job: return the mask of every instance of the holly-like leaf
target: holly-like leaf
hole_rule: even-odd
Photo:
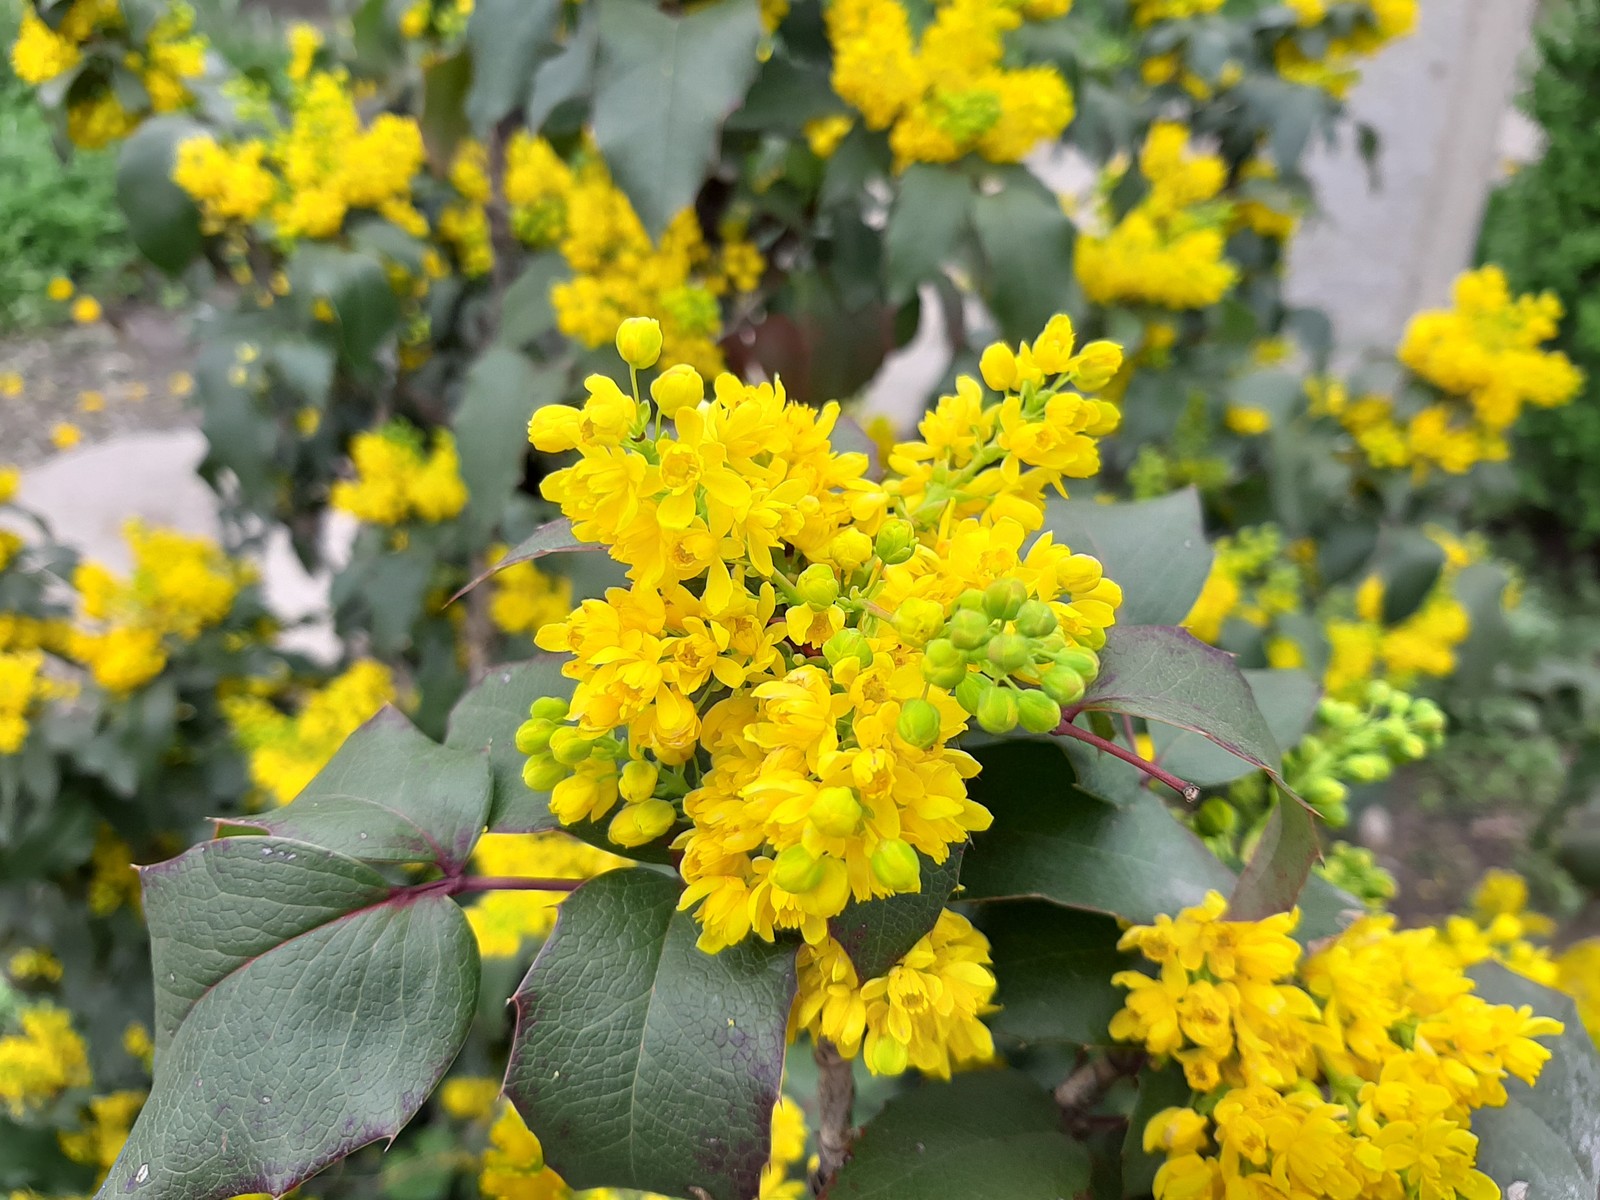
[[[957,1195],[966,1200],[1060,1200],[1082,1194],[1090,1179],[1087,1150],[1061,1131],[1061,1115],[1047,1091],[1017,1071],[964,1073],[948,1083],[925,1085],[891,1100],[863,1131],[851,1154],[825,1193],[829,1200],[946,1200]]]
[[[442,890],[393,889],[373,868],[331,850],[276,837],[238,837],[205,843],[142,872],[157,992],[159,1059],[151,1094],[98,1195],[146,1200],[216,1200],[249,1192],[283,1193],[364,1144],[394,1136],[416,1112],[453,1060],[469,1028],[477,997],[479,963],[474,940],[461,910]]]
[[[1112,974],[1135,965],[1134,957],[1116,950],[1120,929],[1113,919],[1040,902],[1023,901],[985,906],[981,911],[982,931],[988,936],[999,990],[995,1000],[1001,1009],[990,1021],[996,1035],[1026,1045],[1044,1043],[1111,1045],[1108,1024],[1122,1004],[1125,993],[1110,982]]]
[[[1280,791],[1274,808],[1251,856],[1240,875],[1229,902],[1229,916],[1239,920],[1257,920],[1295,907],[1320,851],[1314,815],[1311,809],[1291,794]]]
[[[473,130],[481,135],[521,105],[541,49],[549,37],[560,7],[555,0],[479,0],[474,6],[465,31],[472,61],[471,86],[466,98],[466,114]]]
[[[1240,671],[1278,747],[1294,747],[1305,734],[1315,716],[1322,690],[1316,679],[1303,670],[1247,669]],[[1256,769],[1252,764],[1219,747],[1200,734],[1158,724],[1151,729],[1158,764],[1188,782],[1207,788],[1232,782]]]
[[[618,183],[653,236],[658,235],[675,215],[692,204],[716,155],[722,124],[744,99],[759,66],[756,53],[762,29],[756,0],[716,0],[682,16],[670,16],[644,0],[596,0],[599,16],[599,41],[593,116],[594,136]]]
[[[547,831],[560,825],[548,810],[548,793],[533,793],[523,782],[522,772],[525,756],[515,747],[516,730],[529,719],[531,703],[548,695],[569,701],[576,683],[561,673],[564,658],[551,654],[538,654],[525,661],[491,669],[482,681],[459,700],[448,718],[445,745],[460,750],[487,751],[492,775],[492,798],[486,823],[493,832],[524,833]]]
[[[502,299],[500,319],[496,332],[496,344],[519,348],[526,347],[556,327],[556,320],[550,297],[553,284],[570,276],[570,271],[562,257],[552,251],[531,256],[522,272],[506,290]],[[560,368],[564,374],[565,363]],[[536,402],[530,409],[538,407]]]
[[[936,275],[953,252],[967,226],[973,198],[972,182],[964,175],[945,166],[918,164],[909,167],[900,178],[899,189],[885,233],[888,264],[889,299],[899,302],[909,297],[920,283]]]
[[[347,360],[358,365],[367,364],[378,347],[393,333],[400,320],[400,307],[382,264],[377,258],[329,245],[303,245],[292,259],[293,293],[309,306],[321,298],[332,308],[342,353]]]
[[[182,116],[157,116],[143,123],[123,144],[117,157],[116,186],[118,205],[128,223],[129,234],[143,255],[168,274],[177,274],[196,256],[202,244],[199,212],[192,199],[171,180],[177,144],[204,131],[197,123]]]
[[[1234,875],[1188,830],[1178,823],[1152,793],[1142,793],[1123,808],[1112,808],[1077,789],[1067,765],[1050,745],[1014,742],[994,746],[982,753],[983,771],[969,785],[971,796],[994,814],[993,827],[975,837],[962,865],[963,900],[994,900],[1033,898],[1142,923],[1200,902],[1208,891],[1230,892]]]
[[[1072,267],[1074,230],[1057,197],[1025,167],[1005,168],[1000,190],[980,193],[972,203],[973,225],[987,268],[984,294],[1005,338],[1014,341],[1034,338],[1052,316],[1068,307],[1075,284]]]
[[[1153,1115],[1169,1107],[1187,1107],[1192,1097],[1192,1092],[1179,1065],[1174,1061],[1162,1067],[1145,1066],[1138,1075],[1138,1093],[1129,1121],[1122,1150],[1122,1194],[1127,1197],[1144,1197],[1152,1194],[1156,1172],[1165,1161],[1165,1154],[1147,1154],[1143,1148],[1144,1129]]]
[[[564,370],[541,369],[520,351],[499,345],[483,353],[470,367],[462,401],[453,422],[460,455],[462,477],[469,495],[465,518],[479,539],[491,534],[516,486],[520,482],[529,448],[526,434],[528,419],[536,408],[559,397],[564,380]]]
[[[592,546],[577,539],[573,533],[570,519],[559,518],[542,526],[515,547],[503,558],[466,584],[452,597],[453,601],[508,567],[520,563],[533,561],[551,554],[591,550]]]
[[[554,112],[564,105],[586,96],[593,84],[598,45],[599,19],[591,8],[584,8],[562,49],[539,64],[534,71],[525,110],[525,119],[530,130],[539,131]]]
[[[643,869],[608,873],[583,885],[564,902],[554,930],[514,998],[518,1021],[506,1081],[507,1095],[544,1146],[548,1163],[575,1189],[608,1186],[686,1196],[704,1193],[716,1200],[746,1200],[756,1194],[762,1166],[770,1155],[770,1113],[779,1096],[788,1012],[795,988],[793,947],[749,940],[710,956],[696,948],[697,927],[690,915],[677,911],[678,883],[666,875]]]
[[[487,754],[442,747],[421,733],[399,711],[387,706],[354,733],[290,805],[269,812],[231,821],[281,837],[305,841],[368,862],[432,863],[451,875],[464,870],[489,813],[491,778]]]
[[[932,928],[957,885],[962,858],[966,847],[964,843],[952,848],[943,865],[921,855],[921,891],[864,902],[853,902],[829,922],[829,932],[843,947],[862,982],[884,975]]]
[[[1566,1029],[1560,1037],[1540,1039],[1553,1053],[1533,1088],[1511,1078],[1505,1083],[1510,1100],[1503,1108],[1484,1108],[1472,1113],[1472,1132],[1479,1137],[1477,1168],[1492,1177],[1508,1197],[1514,1184],[1524,1183],[1526,1200],[1594,1200],[1600,1183],[1600,1059],[1572,1000],[1491,962],[1472,968],[1479,996],[1495,1004],[1530,1005],[1536,1013],[1561,1019]]]
[[[1054,541],[1100,559],[1105,575],[1123,588],[1123,603],[1118,612],[1118,622],[1127,625],[1175,626],[1187,616],[1199,594],[1212,565],[1213,551],[1205,537],[1198,493],[1192,487],[1151,500],[1112,504],[1052,498],[1047,505],[1044,528],[1054,534]]]

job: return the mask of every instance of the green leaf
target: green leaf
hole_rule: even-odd
[[[1148,1155],[1143,1148],[1144,1128],[1155,1114],[1166,1108],[1187,1106],[1192,1098],[1192,1092],[1179,1065],[1174,1062],[1160,1068],[1147,1066],[1140,1071],[1138,1078],[1138,1095],[1131,1113],[1121,1155],[1122,1164],[1123,1196],[1139,1197],[1152,1195],[1156,1172],[1165,1161],[1165,1155]]]
[[[118,205],[127,221],[129,233],[137,247],[152,263],[169,274],[177,274],[196,256],[202,245],[199,210],[189,196],[171,180],[177,144],[185,139],[205,133],[201,126],[189,119],[177,116],[159,116],[143,123],[122,145],[118,155],[116,185]]]
[[[538,654],[525,661],[491,669],[482,682],[464,694],[449,716],[445,745],[460,750],[487,751],[493,779],[492,799],[486,823],[493,832],[527,833],[545,831],[560,827],[548,809],[548,793],[534,793],[523,783],[522,770],[525,757],[515,746],[516,729],[529,719],[529,708],[535,700],[548,696],[570,699],[576,683],[560,673],[565,658],[551,654]]]
[[[1236,920],[1258,920],[1293,908],[1299,900],[1312,867],[1320,853],[1315,817],[1311,809],[1293,795],[1281,791],[1249,861],[1242,871],[1229,901],[1229,915]]]
[[[946,1200],[957,1195],[965,1200],[1061,1200],[1079,1195],[1089,1182],[1089,1164],[1086,1150],[1061,1132],[1061,1116],[1048,1092],[1018,1071],[983,1072],[960,1075],[949,1083],[928,1083],[890,1101],[879,1116],[867,1125],[826,1194],[829,1200]]]
[[[973,196],[971,180],[959,172],[943,166],[916,164],[908,168],[900,178],[899,193],[890,214],[886,234],[889,297],[894,303],[907,299],[922,282],[936,275],[953,252],[966,227]]]
[[[309,305],[319,298],[327,300],[333,310],[342,353],[352,363],[365,364],[398,324],[401,310],[383,266],[376,258],[327,245],[302,245],[292,261],[291,272],[296,278],[293,293]]]
[[[1176,625],[1188,615],[1211,569],[1213,551],[1205,536],[1198,492],[1192,487],[1152,500],[1110,504],[1053,498],[1047,503],[1044,528],[1054,534],[1054,541],[1099,558],[1106,576],[1123,588],[1123,603],[1118,612],[1118,622],[1128,625]]]
[[[1112,974],[1135,965],[1135,958],[1115,949],[1121,932],[1113,919],[1040,902],[1023,901],[985,906],[981,914],[982,931],[988,936],[999,990],[995,1000],[1001,1009],[989,1022],[996,1035],[1027,1045],[1041,1043],[1110,1045],[1109,1021],[1122,1006],[1125,993],[1110,982]]]
[[[1259,371],[1244,376],[1232,384],[1229,393],[1230,403],[1242,407],[1261,410],[1270,415],[1274,426],[1283,424],[1303,410],[1305,403],[1304,383],[1302,377],[1289,371]]]
[[[669,876],[644,869],[612,872],[584,884],[563,903],[555,927],[516,995],[517,1024],[506,1080],[507,1095],[544,1146],[548,1163],[576,1190],[607,1185],[688,1197],[697,1189],[716,1200],[744,1200],[755,1195],[770,1148],[770,1113],[779,1096],[788,1013],[795,986],[792,946],[768,945],[753,938],[712,956],[696,949],[697,926],[688,914],[677,911],[678,882]]]
[[[921,855],[921,891],[864,902],[851,902],[841,914],[829,920],[829,931],[845,950],[862,982],[884,975],[932,928],[957,885],[965,843],[952,848],[944,864],[936,864]]]
[[[1033,339],[1052,316],[1067,309],[1075,285],[1071,259],[1075,232],[1058,199],[1024,167],[1007,173],[1000,191],[980,193],[972,203],[973,224],[987,268],[985,298],[1007,341]]]
[[[1321,685],[1307,672],[1297,669],[1246,669],[1241,672],[1277,745],[1293,748],[1309,729],[1321,697]],[[1158,764],[1186,781],[1206,788],[1233,782],[1255,769],[1249,763],[1218,747],[1199,734],[1158,724],[1151,730]]]
[[[1600,1060],[1571,1000],[1491,962],[1472,968],[1479,995],[1494,1004],[1531,1005],[1536,1013],[1561,1019],[1566,1028],[1561,1037],[1540,1039],[1553,1053],[1532,1089],[1518,1080],[1506,1080],[1510,1101],[1504,1108],[1484,1108],[1473,1113],[1472,1132],[1479,1137],[1477,1167],[1496,1181],[1507,1196],[1513,1183],[1527,1183],[1526,1200],[1593,1200],[1600,1185],[1600,1143],[1595,1132],[1600,1126]]]
[[[466,96],[466,115],[473,130],[480,136],[520,106],[529,84],[542,46],[548,41],[559,9],[557,0],[477,0],[468,21],[466,36],[472,59],[471,87]]]
[[[1116,625],[1107,631],[1107,642],[1100,654],[1102,671],[1088,689],[1082,703],[1086,709],[1128,714],[1198,733],[1230,753],[1276,776],[1282,763],[1279,748],[1232,656],[1198,641],[1185,630],[1169,627]]]
[[[422,734],[399,711],[387,706],[347,739],[333,758],[289,805],[264,814],[231,819],[231,823],[257,828],[275,836],[304,841],[369,862],[431,863],[454,875],[465,869],[489,812],[491,777],[486,753],[444,748]]]
[[[473,80],[473,67],[470,55],[460,52],[440,59],[423,69],[422,110],[419,123],[430,159],[441,169],[447,167],[453,158],[460,143],[469,136],[470,128],[466,113],[466,99]]]
[[[808,122],[845,111],[830,84],[828,72],[820,65],[800,62],[775,53],[761,67],[744,102],[728,122],[728,130],[746,132],[784,132],[794,136],[800,135]]]
[[[451,600],[457,599],[501,571],[516,564],[533,561],[551,554],[591,550],[593,545],[578,540],[573,533],[570,519],[563,517],[541,526],[515,547],[503,558],[461,588]]]
[[[1397,623],[1415,612],[1438,580],[1445,563],[1443,548],[1420,529],[1388,527],[1381,530],[1370,566],[1384,583],[1382,619],[1385,624]]]
[[[585,7],[563,48],[540,64],[534,71],[525,111],[525,119],[529,130],[539,131],[553,113],[564,104],[587,95],[593,84],[598,43],[599,19],[592,7]]]
[[[721,126],[743,99],[759,67],[756,52],[762,31],[756,0],[716,0],[684,16],[669,16],[643,0],[595,0],[599,15],[599,43],[593,118],[593,134],[615,178],[652,236],[658,236],[676,214],[691,205],[716,157]]]
[[[534,409],[559,397],[564,381],[564,370],[540,368],[517,350],[497,345],[474,360],[467,377],[463,398],[452,421],[459,449],[462,477],[470,495],[464,516],[475,539],[483,540],[494,530],[511,495],[523,477],[525,460],[528,454],[527,422]]]
[[[444,893],[393,889],[372,868],[337,853],[300,842],[270,837],[239,837],[205,843],[142,872],[157,991],[158,1035],[163,1046],[149,1099],[98,1195],[109,1198],[137,1194],[144,1200],[213,1200],[249,1192],[283,1193],[359,1147],[395,1135],[416,1112],[453,1060],[469,1028],[476,1000],[479,964],[472,934],[459,907]]]
[[[552,286],[570,275],[564,259],[556,252],[532,255],[523,271],[504,293],[496,336],[497,344],[523,349],[555,328],[555,316],[550,297]]]
[[[1234,875],[1150,793],[1142,792],[1124,808],[1111,808],[1080,791],[1052,746],[1012,741],[982,751],[983,771],[968,785],[971,796],[994,814],[993,827],[975,837],[962,866],[963,900],[995,900],[1033,898],[1142,923],[1199,903],[1208,891],[1230,892]]]

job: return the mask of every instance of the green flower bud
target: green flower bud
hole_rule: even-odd
[[[1320,776],[1307,781],[1301,789],[1302,795],[1309,804],[1320,812],[1324,812],[1330,807],[1343,804],[1348,794],[1348,790],[1344,784],[1330,776]]]
[[[809,819],[819,832],[827,836],[838,837],[847,837],[857,833],[864,810],[852,789],[840,786],[820,788],[810,810]]]
[[[537,792],[547,792],[571,774],[570,770],[549,756],[529,757],[523,768],[523,781],[530,790]]]
[[[920,861],[916,851],[905,840],[891,839],[881,843],[871,856],[870,861],[872,872],[880,883],[900,893],[920,891]]]
[[[1415,734],[1408,734],[1399,741],[1397,748],[1399,752],[1406,760],[1417,761],[1427,756],[1429,748],[1423,738]]]
[[[1071,667],[1058,665],[1045,672],[1041,679],[1041,685],[1045,693],[1060,705],[1067,706],[1078,703],[1085,693],[1086,687],[1083,676]]]
[[[1008,577],[993,581],[984,592],[984,607],[991,618],[1008,621],[1014,619],[1028,598],[1026,585],[1019,579],[1014,577]]]
[[[1392,765],[1387,757],[1381,754],[1370,753],[1354,755],[1343,763],[1343,773],[1354,782],[1365,784],[1378,782],[1387,778],[1392,772]]]
[[[548,747],[552,733],[557,726],[551,721],[540,719],[532,719],[519,726],[515,736],[515,744],[519,752],[525,755],[543,753]]]
[[[1050,605],[1037,599],[1026,600],[1015,617],[1015,628],[1017,633],[1030,638],[1043,638],[1059,631],[1059,620]]]
[[[847,658],[856,658],[863,667],[871,666],[873,659],[873,652],[867,638],[857,629],[846,628],[833,635],[824,642],[822,648],[825,661],[832,667],[837,666]]]
[[[1328,825],[1333,828],[1343,828],[1349,822],[1349,811],[1345,804],[1337,803],[1318,809],[1319,814]]]
[[[590,744],[592,757],[602,760],[615,763],[628,757],[627,743],[612,736],[603,736],[593,740]]]
[[[984,607],[984,593],[977,589],[965,589],[957,598],[954,605],[957,610],[968,609],[982,611]]]
[[[1100,671],[1100,661],[1096,652],[1080,646],[1069,646],[1054,655],[1054,660],[1058,666],[1068,667],[1080,675],[1086,684],[1096,679]]]
[[[658,799],[649,799],[638,803],[627,804],[615,814],[608,827],[608,838],[619,847],[637,847],[656,840],[670,829],[677,819],[677,812],[672,804]]]
[[[1362,723],[1364,716],[1358,708],[1348,703],[1330,698],[1325,698],[1319,704],[1317,714],[1320,721],[1331,728],[1346,730],[1351,729]]]
[[[998,634],[988,642],[987,653],[988,660],[1002,671],[1009,674],[1019,670],[1030,663],[1032,659],[1031,647],[1027,639],[1017,634]]]
[[[908,561],[914,553],[917,543],[915,527],[908,521],[901,519],[891,519],[881,526],[874,542],[876,556],[887,565],[896,565]]]
[[[830,607],[839,597],[839,582],[832,569],[824,564],[814,563],[801,572],[797,580],[797,591],[807,605],[819,611]]]
[[[1025,730],[1034,733],[1048,733],[1061,724],[1062,712],[1060,705],[1042,691],[1030,689],[1022,692],[1017,701],[1020,723]]]
[[[947,639],[940,638],[928,643],[924,649],[921,670],[924,679],[935,685],[950,690],[959,685],[968,673],[968,666],[960,651]]]
[[[1237,825],[1238,813],[1231,803],[1220,797],[1211,797],[1202,804],[1195,814],[1195,825],[1198,832],[1205,836],[1216,836],[1231,833]]]
[[[778,887],[790,893],[803,894],[812,891],[824,880],[825,868],[821,860],[815,857],[802,846],[796,845],[784,850],[777,856],[771,871],[771,878]]]
[[[897,724],[897,732],[906,743],[918,749],[928,749],[939,740],[941,721],[939,711],[930,701],[923,699],[910,699],[902,705]]]
[[[659,769],[657,765],[642,759],[635,759],[630,761],[621,769],[618,787],[619,795],[630,804],[638,805],[653,797],[659,776]]]
[[[956,687],[953,692],[955,699],[968,713],[975,716],[984,692],[994,685],[982,675],[972,671]]]
[[[942,606],[934,601],[918,597],[911,597],[904,601],[895,615],[894,623],[896,631],[906,644],[913,647],[923,647],[941,630],[946,620]]]
[[[533,702],[530,707],[530,717],[537,719],[542,719],[557,722],[565,720],[569,713],[569,705],[567,701],[558,697],[541,697]]]
[[[948,627],[948,637],[960,650],[975,650],[987,645],[992,632],[992,624],[982,611],[968,608],[960,608],[951,615]]]
[[[1078,634],[1079,641],[1087,649],[1097,652],[1105,647],[1106,635],[1104,629],[1091,627]]]
[[[1446,727],[1445,715],[1436,703],[1430,699],[1420,697],[1412,706],[1410,717],[1412,727],[1421,734],[1436,734],[1443,733]]]
[[[992,686],[981,697],[976,715],[980,727],[989,733],[997,735],[1007,733],[1015,728],[1019,720],[1019,711],[1016,697],[1008,687]]]
[[[575,727],[563,726],[552,732],[549,746],[550,754],[557,762],[569,767],[575,766],[589,757],[594,748],[592,741],[582,736]]]

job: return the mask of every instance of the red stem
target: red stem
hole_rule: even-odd
[[[1135,753],[1097,735],[1074,725],[1070,720],[1064,720],[1054,731],[1057,736],[1066,736],[1083,742],[1124,761],[1180,794],[1187,803],[1194,803],[1200,798],[1200,789],[1195,785],[1188,783]]]
[[[395,896],[417,897],[437,893],[448,895],[503,890],[526,890],[552,892],[571,892],[584,883],[585,879],[564,878],[447,876],[433,881],[395,889]]]

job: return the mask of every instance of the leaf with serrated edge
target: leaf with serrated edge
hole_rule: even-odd
[[[265,813],[229,821],[278,836],[304,841],[367,861],[433,863],[452,875],[463,871],[489,814],[491,779],[487,755],[442,747],[421,733],[399,712],[388,705],[347,739],[341,748],[290,805]]]
[[[532,702],[543,697],[571,698],[576,683],[561,673],[564,658],[551,654],[537,654],[524,661],[490,669],[482,681],[458,700],[448,719],[445,745],[462,750],[487,750],[493,778],[493,795],[487,822],[491,832],[536,833],[560,827],[548,810],[548,792],[533,793],[523,781],[522,768],[526,757],[515,747],[516,730],[529,719]]]
[[[865,902],[852,902],[840,914],[828,920],[829,932],[845,951],[862,982],[884,975],[933,927],[956,886],[965,849],[965,842],[952,848],[943,865],[921,855],[921,890]]]
[[[1294,908],[1320,852],[1314,813],[1293,795],[1279,791],[1274,808],[1251,856],[1240,875],[1229,901],[1229,916],[1239,920],[1257,920]]]
[[[578,540],[573,533],[570,519],[560,518],[542,526],[511,550],[507,555],[463,586],[451,598],[452,602],[510,566],[525,562],[531,562],[550,554],[593,549],[590,544]]]
[[[825,1192],[826,1200],[1060,1200],[1082,1194],[1089,1181],[1088,1151],[1061,1131],[1061,1115],[1047,1091],[1016,1070],[962,1074],[949,1083],[929,1083],[890,1101],[856,1141],[851,1156]]]
[[[1300,741],[1314,720],[1322,689],[1314,677],[1299,669],[1246,669],[1241,672],[1274,739],[1279,747],[1292,747]],[[1209,741],[1203,734],[1157,724],[1151,731],[1158,764],[1188,782],[1207,787],[1230,783],[1258,768]]]
[[[679,883],[667,875],[643,869],[607,873],[583,885],[563,903],[557,923],[514,999],[518,1020],[506,1080],[506,1093],[543,1145],[548,1163],[576,1190],[606,1185],[687,1197],[699,1189],[714,1200],[744,1200],[755,1195],[770,1148],[770,1115],[779,1095],[788,1014],[795,987],[793,946],[765,944],[754,938],[710,956],[696,949],[697,926],[688,914],[676,911]]]
[[[151,1094],[97,1196],[166,1200],[214,1200],[254,1192],[283,1193],[363,1145],[394,1136],[412,1117],[444,1074],[467,1034],[476,1004],[479,967],[474,939],[460,908],[442,892],[393,891],[373,869],[343,855],[282,838],[240,837],[205,843],[142,872],[161,1011],[177,1024],[160,1055]]]

